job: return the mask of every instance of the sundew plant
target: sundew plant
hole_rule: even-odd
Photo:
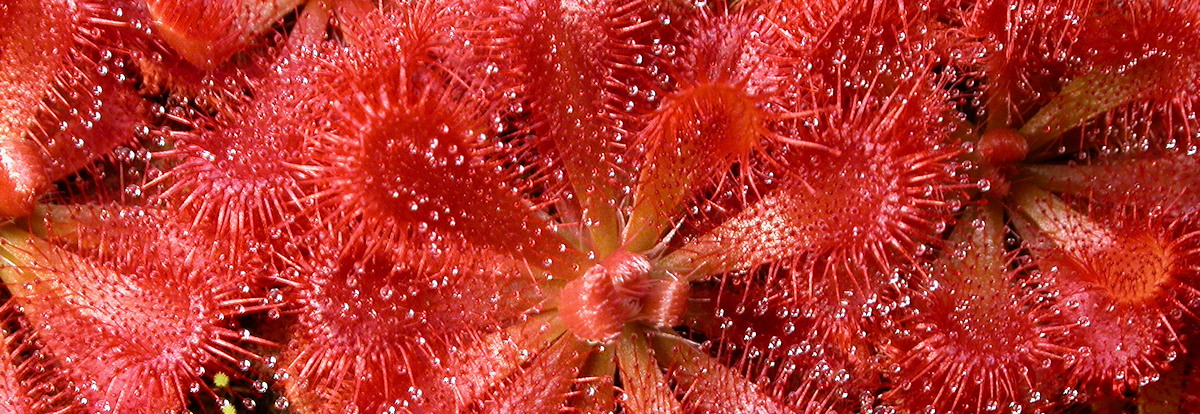
[[[1200,411],[1200,4],[1186,0],[0,0],[0,355],[0,413],[860,413],[865,414],[1188,413]]]

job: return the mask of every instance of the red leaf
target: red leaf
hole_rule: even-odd
[[[648,333],[639,328],[627,330],[618,344],[616,352],[624,396],[621,405],[624,409],[633,414],[666,414],[683,412],[680,403],[675,398],[651,348],[647,339]]]
[[[210,69],[222,63],[232,54],[240,50],[253,41],[256,36],[300,4],[302,0],[223,0],[206,3],[204,7],[196,7],[192,3],[176,0],[148,0],[147,4],[151,16],[162,37],[179,53],[195,66]]]
[[[1062,295],[1058,306],[1066,319],[1076,322],[1068,339],[1079,352],[1070,370],[1072,378],[1103,392],[1121,391],[1160,371],[1167,355],[1180,347],[1178,331],[1183,313],[1194,318],[1200,271],[1200,234],[1194,217],[1160,218],[1147,209],[1130,206],[1102,206],[1086,214],[1078,211],[1062,200],[1041,190],[1026,187],[1015,193],[1016,203],[1023,218],[1015,228],[1029,241],[1038,266],[1052,279],[1057,279]]]
[[[183,409],[191,395],[206,389],[204,374],[212,370],[236,372],[235,366],[258,357],[237,344],[245,342],[269,344],[252,336],[240,334],[233,322],[234,317],[271,308],[265,300],[245,294],[238,286],[251,282],[228,268],[217,268],[206,250],[160,212],[151,210],[96,207],[67,210],[48,216],[48,242],[10,226],[2,229],[2,253],[8,265],[0,270],[0,274],[13,288],[14,300],[21,306],[45,343],[43,351],[51,354],[62,367],[61,375],[81,388],[78,403],[90,410],[124,410],[136,407],[158,410]]]

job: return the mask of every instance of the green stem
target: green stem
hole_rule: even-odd
[[[1166,81],[1163,76],[1172,72],[1165,69],[1164,57],[1146,59],[1123,71],[1109,71],[1089,73],[1076,78],[1066,84],[1058,95],[1039,111],[1019,131],[1028,137],[1031,151],[1043,151],[1066,132],[1085,123],[1095,117],[1130,101],[1146,98],[1160,88],[1159,83]]]

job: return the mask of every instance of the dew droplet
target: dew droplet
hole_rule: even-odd
[[[141,197],[142,193],[142,189],[140,185],[132,184],[125,187],[124,192],[127,197],[133,198],[137,198]]]

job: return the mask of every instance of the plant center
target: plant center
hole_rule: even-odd
[[[597,342],[607,342],[617,337],[628,323],[639,321],[658,327],[674,326],[681,319],[687,300],[687,282],[673,277],[668,273],[655,271],[644,256],[619,249],[591,268],[580,277],[568,283],[559,294],[559,315],[565,326],[580,339]]]

